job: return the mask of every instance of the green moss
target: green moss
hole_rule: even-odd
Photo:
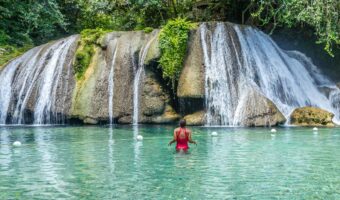
[[[153,28],[151,27],[146,27],[142,30],[146,33],[151,33],[153,30]]]
[[[89,65],[90,65],[92,57],[95,51],[94,50],[95,47],[100,45],[99,40],[105,33],[109,32],[109,30],[97,29],[86,29],[81,32],[81,37],[76,53],[74,67],[77,79],[80,79],[84,74]]]
[[[160,33],[159,40],[161,52],[160,65],[162,69],[163,78],[170,80],[173,90],[178,79],[183,66],[183,62],[185,57],[187,46],[188,37],[190,29],[195,26],[190,22],[185,19],[177,18],[178,19],[168,21],[168,22],[162,29]]]
[[[8,45],[3,45],[5,46],[0,46],[0,69],[11,60],[21,55],[31,48],[33,47],[31,45],[27,45],[23,47],[16,47]]]

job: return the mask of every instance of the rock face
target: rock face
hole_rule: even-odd
[[[177,94],[179,101],[179,110],[182,115],[190,115],[188,120],[188,124],[193,125],[204,125],[203,118],[199,121],[198,118],[197,113],[203,113],[204,105],[205,86],[205,82],[203,54],[199,29],[195,30],[191,30],[189,37],[187,55],[185,59],[184,64],[179,80],[177,90]],[[190,118],[194,117],[195,119]]]
[[[334,124],[332,121],[334,114],[322,109],[313,107],[301,107],[303,108],[299,108],[295,109],[291,115],[291,124],[301,126],[334,126]]]
[[[178,83],[177,94],[179,98],[204,98],[204,69],[203,52],[201,44],[200,35],[198,28],[197,30],[192,30],[190,33],[187,56],[185,60],[183,69]]]
[[[204,120],[205,114],[205,112],[203,111],[200,111],[196,112],[192,114],[187,115],[183,118],[186,120],[187,125],[197,126],[202,125],[206,124],[205,123],[205,118]]]
[[[141,52],[151,37],[151,34],[146,34],[142,31],[134,32],[113,32],[106,35],[101,42],[101,47],[97,48],[90,65],[82,79],[77,81],[77,86],[73,96],[72,117],[83,120],[84,123],[93,124],[109,121],[109,112],[112,108],[112,115],[114,122],[119,123],[132,123],[133,107],[133,84],[136,72],[140,65],[140,60]],[[140,123],[168,123],[178,119],[179,117],[169,104],[169,96],[162,88],[155,73],[145,67],[145,74],[141,83],[140,90],[142,94],[139,99]],[[148,64],[159,57],[158,43],[156,39],[151,44],[144,64]],[[112,94],[112,107],[110,105],[110,91]],[[110,75],[112,79],[112,88],[110,88]]]
[[[140,103],[140,123],[170,123],[178,120],[180,117],[175,111],[170,104],[170,98],[168,94],[164,90],[161,85],[157,80],[157,76],[154,72],[149,69],[146,69],[145,77],[143,83],[143,88],[142,95]]]
[[[237,107],[236,112],[239,115],[234,118],[238,120],[235,124],[243,126],[274,126],[279,124],[283,124],[286,120],[282,113],[278,109],[272,102],[256,90],[253,89],[246,93],[248,95],[241,97],[241,101]]]
[[[79,36],[73,36],[37,47],[0,69],[0,123],[67,123],[69,119],[87,124],[114,123],[132,123],[133,118],[140,123],[173,123],[184,116],[188,125],[203,125],[272,126],[284,123],[286,120],[282,113],[286,116],[297,106],[302,107],[308,103],[321,107],[318,103],[329,101],[335,109],[334,113],[340,112],[340,90],[320,77],[313,64],[300,53],[284,52],[276,47],[269,37],[257,30],[228,23],[213,22],[211,23],[202,23],[198,29],[190,31],[187,52],[176,90],[177,97],[167,86],[158,67],[158,61],[161,55],[158,36],[158,29],[149,34],[142,31],[116,32],[108,33],[99,41],[89,66],[81,79],[77,81],[72,64]],[[296,125],[309,126],[333,126],[332,113],[316,108],[302,108],[294,111],[291,122]],[[300,82],[293,82],[300,74],[304,75],[317,74]],[[310,71],[301,70],[306,66],[311,67]],[[299,63],[299,68],[291,68]],[[319,98],[313,98],[316,92]],[[305,91],[309,92],[306,100]]]
[[[161,55],[161,52],[159,46],[159,37],[157,36],[151,43],[147,53],[144,61],[144,65],[150,65],[152,61],[155,61],[159,59]]]
[[[93,57],[92,61],[85,74],[83,79],[77,81],[73,96],[72,110],[71,117],[79,119],[84,120],[84,123],[95,124],[99,120],[104,120],[107,118],[107,114],[108,106],[107,101],[108,97],[107,96],[108,92],[107,87],[107,77],[105,76],[106,70],[106,60],[104,56],[103,51],[99,48],[97,48]]]

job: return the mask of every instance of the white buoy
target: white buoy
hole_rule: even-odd
[[[137,135],[136,139],[139,141],[142,141],[143,140],[143,136],[141,135]]]
[[[217,136],[218,134],[218,133],[214,131],[214,132],[211,133],[211,136]]]
[[[313,131],[318,131],[318,129],[319,128],[315,127],[314,126]]]
[[[15,141],[14,143],[13,141],[13,146],[18,147],[22,145],[23,144],[19,141]]]
[[[273,133],[276,133],[277,131],[277,130],[273,128],[274,129],[271,129],[272,134]]]

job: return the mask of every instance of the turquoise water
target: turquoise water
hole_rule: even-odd
[[[167,144],[171,138],[173,126],[143,126],[138,128],[129,126],[119,126],[115,128],[105,127],[0,127],[0,199],[139,199],[327,199],[340,199],[340,128],[320,129],[316,134],[309,128],[279,128],[277,133],[272,136],[268,129],[262,128],[245,129],[241,128],[209,128],[199,127],[193,128],[193,138],[198,141],[198,146],[191,146],[190,154],[179,154],[174,151],[174,145],[168,148]],[[134,139],[137,132],[145,137],[140,143]],[[22,143],[22,147],[14,147],[10,144],[19,139]],[[209,134],[213,131],[218,132],[218,137],[213,137]]]

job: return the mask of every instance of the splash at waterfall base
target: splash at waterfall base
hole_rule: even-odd
[[[73,36],[34,48],[11,62],[0,71],[0,124],[57,124],[74,123],[97,124],[118,123],[122,124],[131,123],[175,123],[183,116],[189,125],[228,126],[274,126],[291,122],[290,115],[297,108],[308,106],[319,108],[334,114],[333,122],[339,121],[340,103],[340,90],[332,81],[322,75],[309,58],[299,52],[281,50],[270,37],[256,29],[228,23],[213,23],[203,23],[196,29],[190,32],[186,56],[175,96],[163,78],[158,63],[160,53],[157,35],[159,30],[147,34],[142,31],[124,32],[111,32],[100,38],[89,66],[81,79],[76,79],[72,68],[78,36]],[[314,120],[313,126],[324,126],[324,120]],[[327,117],[327,126],[331,123]]]

